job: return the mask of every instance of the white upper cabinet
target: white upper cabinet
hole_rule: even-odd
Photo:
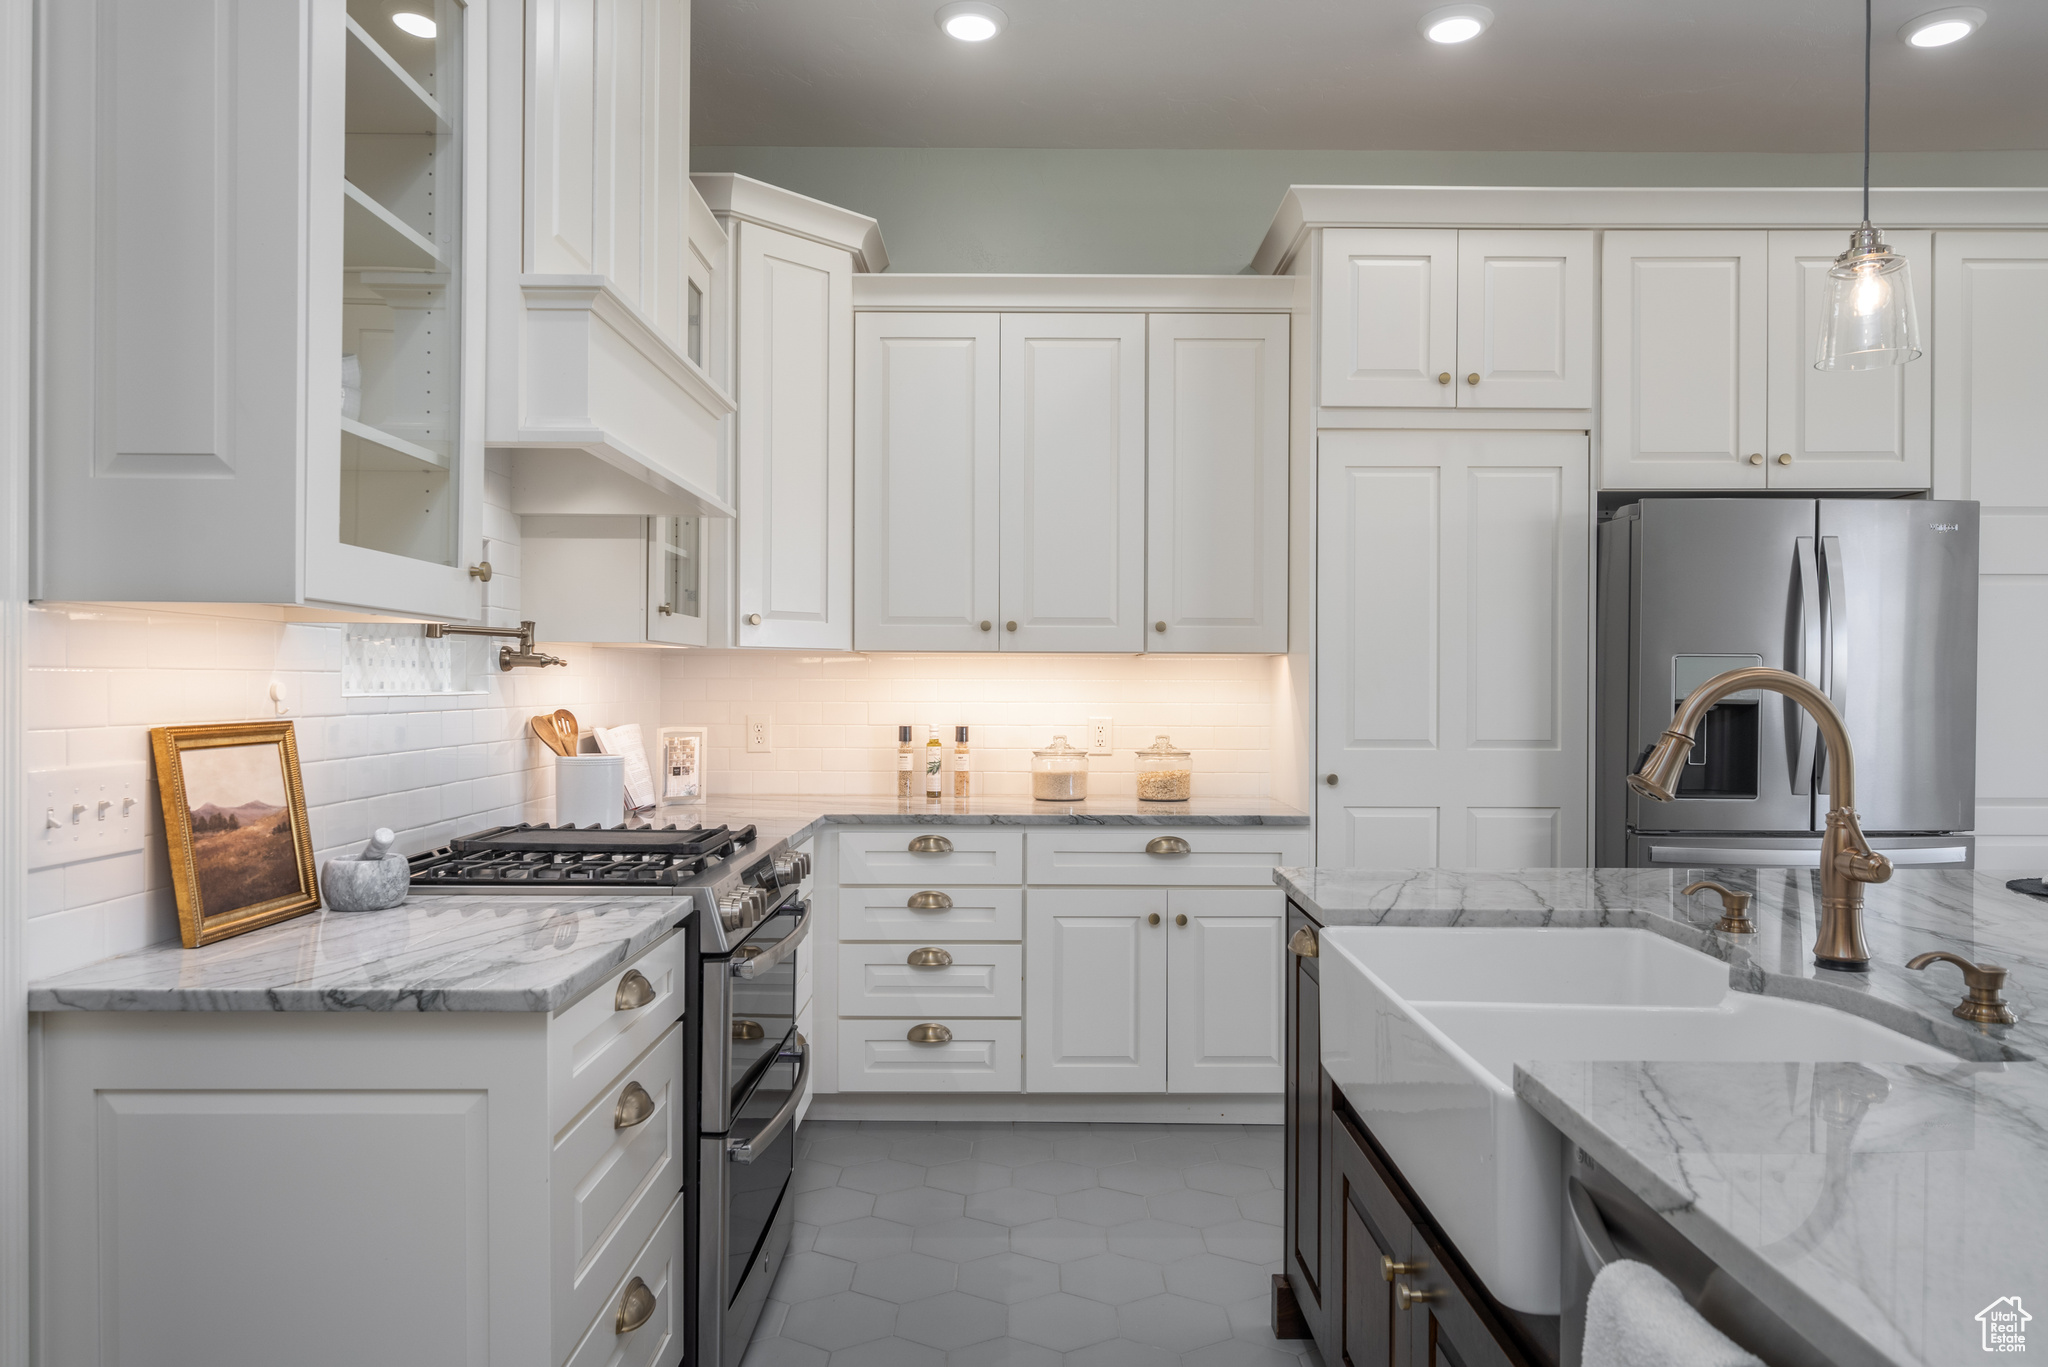
[[[1928,356],[1907,364],[1859,371],[1818,371],[1813,365],[1822,326],[1827,271],[1847,244],[1847,231],[1770,231],[1769,236],[1769,359],[1766,476],[1772,489],[1927,488],[1931,486],[1931,398],[1934,364]],[[1932,234],[1925,231],[1887,231],[1887,244],[1909,262],[1924,348],[1931,334]]]
[[[1155,652],[1285,652],[1287,607],[1289,316],[1268,314],[1153,314],[1149,320],[1149,402],[1147,408],[1146,649]]]
[[[861,313],[856,322],[855,480],[856,550],[854,645],[861,650],[996,650],[1003,634],[998,627],[1000,317],[993,313]]]
[[[1979,500],[1989,508],[2024,509],[2037,516],[2048,507],[2048,336],[2048,232],[1941,232],[1935,242],[1936,301],[1932,332],[1942,339],[1942,356],[1936,379],[1935,492],[1938,497]],[[1987,519],[1984,535],[1987,566],[1993,557],[1992,519]],[[1922,311],[1923,330],[1930,318]]]
[[[1591,408],[1593,391],[1595,246],[1592,233],[1580,231],[1465,230],[1458,233],[1458,356],[1453,385],[1460,408]]]
[[[1614,488],[1732,490],[1765,488],[1767,301],[1767,234],[1749,231],[1614,231],[1603,242],[1603,329],[1602,486]]]
[[[1019,646],[1040,651],[1140,653],[1145,647],[1145,318],[1129,314],[1010,314],[1003,317],[1000,458],[1004,530],[1000,552],[1001,629]]]
[[[1587,408],[1592,402],[1594,253],[1592,233],[1580,231],[1409,229],[1328,229],[1322,233],[1320,406],[1329,407],[1506,408]]]
[[[840,650],[852,649],[853,369],[852,260],[847,250],[752,222],[739,222],[736,234],[736,366],[739,517],[737,531],[737,645]]]
[[[1322,329],[1319,404],[1326,407],[1358,406],[1453,407],[1458,402],[1451,374],[1458,361],[1458,233],[1451,229],[1334,229],[1323,232],[1321,267]]]
[[[469,569],[482,553],[481,295],[482,159],[466,143],[468,129],[485,127],[487,8],[437,0],[437,37],[410,36],[374,7],[282,0],[111,0],[48,10],[39,53],[41,156],[49,171],[38,204],[40,517],[35,595],[42,598],[306,604],[445,618],[478,616],[482,597]]]

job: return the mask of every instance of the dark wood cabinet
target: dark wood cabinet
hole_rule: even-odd
[[[1318,1345],[1329,1352],[1321,1270],[1324,1241],[1326,1155],[1324,1149],[1330,1111],[1330,1086],[1321,1069],[1319,976],[1317,958],[1299,953],[1302,932],[1313,938],[1319,928],[1292,902],[1287,913],[1286,990],[1285,994],[1286,1052],[1284,1115],[1286,1131],[1284,1272],[1302,1318]]]

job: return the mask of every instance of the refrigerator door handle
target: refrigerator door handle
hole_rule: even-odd
[[[1797,637],[1798,656],[1794,671],[1808,682],[1820,688],[1821,626],[1821,595],[1814,537],[1796,537],[1796,561],[1800,593],[1800,613]],[[1803,796],[1810,794],[1815,766],[1817,730],[1812,718],[1803,708],[1787,699],[1786,705],[1795,720],[1797,743],[1791,774],[1791,792]]]
[[[1825,576],[1824,591],[1826,603],[1826,641],[1820,686],[1847,722],[1848,643],[1847,596],[1841,540],[1836,536],[1821,537],[1821,563]],[[1823,745],[1820,752],[1817,786],[1821,793],[1830,792],[1828,756]]]

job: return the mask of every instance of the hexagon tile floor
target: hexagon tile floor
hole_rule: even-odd
[[[1281,1266],[1283,1137],[1279,1126],[980,1124],[809,1121],[799,1135],[792,1246],[743,1367],[1322,1367],[1309,1341],[1277,1341],[1270,1332],[1270,1278]]]

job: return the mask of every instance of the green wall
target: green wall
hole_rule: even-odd
[[[1794,186],[1856,183],[1859,168],[1856,154],[1383,152],[1106,150],[712,146],[693,148],[693,170],[737,172],[878,218],[895,272],[1232,273],[1244,270],[1289,184],[1688,186]],[[2048,186],[2048,152],[1878,154],[1872,171],[1877,185]]]

